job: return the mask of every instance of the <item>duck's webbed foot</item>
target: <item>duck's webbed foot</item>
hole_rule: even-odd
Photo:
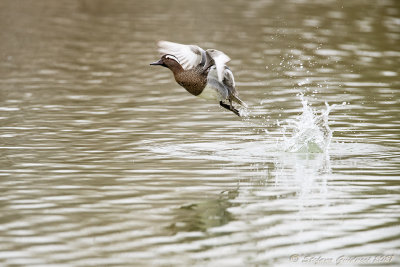
[[[236,114],[236,115],[240,117],[240,114],[238,110],[231,105],[226,104],[221,101],[220,102],[220,106],[224,107],[226,109],[231,111]]]

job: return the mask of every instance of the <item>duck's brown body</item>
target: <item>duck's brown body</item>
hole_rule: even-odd
[[[203,73],[205,72],[200,68],[194,68],[190,70],[181,70],[183,71],[174,72],[174,77],[177,83],[187,90],[191,94],[196,96],[200,95],[203,91],[207,84],[207,73]]]

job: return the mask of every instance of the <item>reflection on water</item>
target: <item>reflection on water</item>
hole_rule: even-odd
[[[358,1],[213,1],[96,1],[41,1],[1,1],[0,6],[0,208],[0,266],[187,266],[303,266],[305,255],[336,258],[340,256],[394,255],[387,266],[400,265],[399,247],[399,126],[400,7],[398,1],[390,0],[372,2]],[[223,50],[229,55],[241,97],[250,106],[247,118],[240,119],[212,104],[194,98],[176,85],[169,72],[152,69],[148,64],[157,59],[156,42],[163,39]],[[297,263],[291,262],[290,255],[300,255]]]
[[[185,205],[180,207],[176,212],[176,218],[172,224],[169,227],[173,234],[189,231],[206,231],[211,228],[221,226],[233,220],[232,215],[226,210],[234,205],[229,201],[235,199],[238,195],[238,190],[233,189],[228,191],[222,191],[217,198],[204,200],[203,202]]]

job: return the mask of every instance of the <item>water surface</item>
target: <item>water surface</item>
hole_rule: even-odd
[[[368,262],[379,267],[385,264],[374,256],[389,256],[387,266],[399,266],[400,115],[400,5],[396,0],[374,1],[267,1],[158,1],[7,1],[0,2],[0,210],[0,262],[2,266],[287,266],[308,266],[323,260],[333,265],[355,266],[361,264],[349,257],[370,257]],[[239,118],[216,105],[191,96],[176,84],[168,70],[147,65],[159,57],[155,48],[158,40],[196,44],[202,47],[220,49],[229,55],[241,97],[250,106],[247,117]]]

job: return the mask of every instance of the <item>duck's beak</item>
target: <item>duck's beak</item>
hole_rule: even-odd
[[[160,60],[149,64],[152,65],[160,65],[165,67],[165,65],[162,60],[161,58]]]

